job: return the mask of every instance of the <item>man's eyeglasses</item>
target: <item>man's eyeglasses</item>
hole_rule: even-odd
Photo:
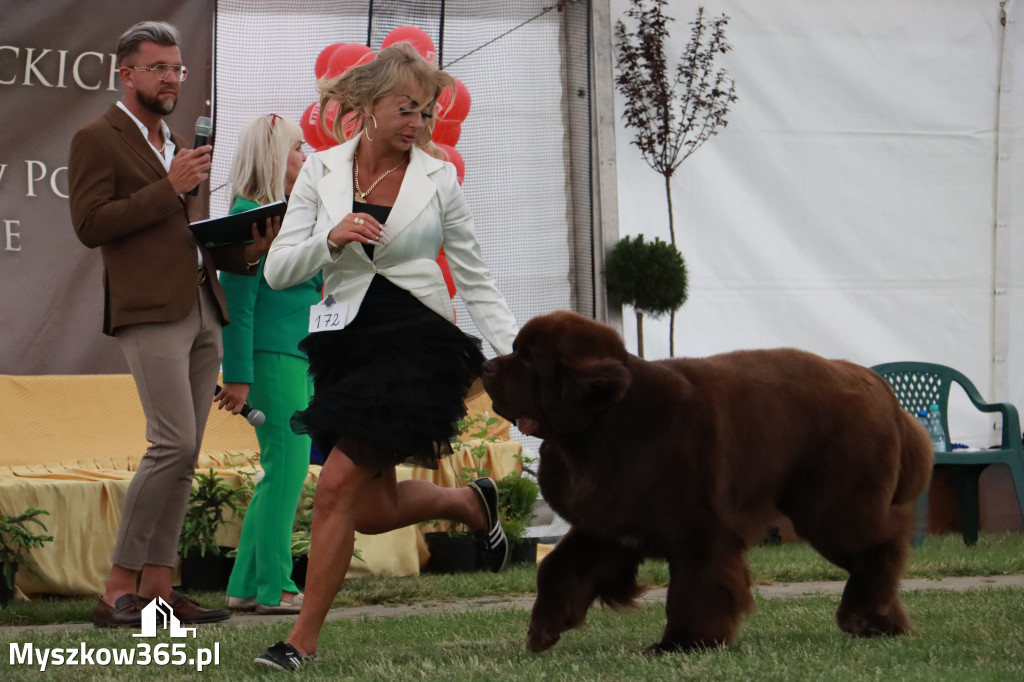
[[[186,80],[188,71],[186,67],[182,65],[157,64],[149,67],[133,66],[127,67],[136,70],[140,70],[150,72],[155,72],[158,76],[160,81],[164,81],[171,72],[175,74],[179,81],[183,82]]]

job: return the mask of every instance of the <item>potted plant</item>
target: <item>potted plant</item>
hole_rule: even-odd
[[[729,123],[726,117],[732,104],[737,101],[734,80],[726,69],[717,67],[718,58],[732,49],[724,35],[729,19],[725,14],[716,17],[706,16],[703,7],[698,7],[695,20],[691,24],[691,39],[677,63],[671,67],[665,50],[666,39],[670,34],[668,23],[675,20],[662,12],[668,0],[630,0],[631,7],[625,13],[637,25],[632,29],[621,21],[615,22],[616,70],[615,84],[625,101],[623,117],[625,128],[633,134],[632,144],[640,151],[645,162],[663,177],[666,191],[668,224],[671,247],[676,248],[671,181],[680,164]],[[670,313],[669,356],[675,356],[675,313],[679,305],[664,310]]]
[[[15,576],[19,566],[24,566],[38,575],[37,563],[28,555],[31,549],[43,547],[45,543],[53,541],[53,536],[34,532],[27,524],[32,524],[46,531],[46,526],[37,517],[50,514],[45,510],[29,507],[19,515],[9,515],[0,511],[0,571],[2,575],[0,582],[0,606],[6,606],[13,597]]]
[[[499,516],[511,546],[511,563],[536,564],[537,538],[526,537],[526,532],[534,517],[534,507],[539,495],[539,486],[533,479],[515,472],[511,472],[496,482],[499,494]]]
[[[236,523],[244,512],[247,490],[245,486],[233,488],[225,483],[225,479],[216,473],[211,466],[208,473],[199,472],[195,473],[189,506],[186,512],[179,541],[179,554],[181,558],[181,580],[183,588],[210,591],[223,591],[226,587],[233,563],[232,557],[228,556],[230,548],[220,546],[216,539],[217,532],[226,523]]]
[[[430,553],[430,558],[425,571],[437,573],[475,572],[479,564],[477,538],[459,525],[441,521],[423,524],[424,528],[433,528],[433,531],[425,531],[424,538]],[[490,470],[481,464],[487,453],[487,443],[496,440],[488,434],[488,429],[501,420],[486,413],[476,413],[462,418],[457,425],[457,434],[451,442],[453,452],[458,453],[466,447],[476,463],[472,466],[463,466],[458,475],[467,483],[477,478],[490,475]]]
[[[606,259],[604,272],[609,300],[613,305],[629,304],[635,309],[639,357],[644,358],[643,323],[644,313],[657,317],[680,308],[687,299],[687,270],[682,256],[675,247],[656,238],[653,242],[645,242],[642,234],[633,239],[624,236],[609,252]]]
[[[454,452],[458,452],[465,447],[477,462],[477,465],[468,467],[463,466],[459,476],[467,483],[477,478],[489,476],[491,473],[489,469],[479,465],[487,455],[487,443],[496,441],[494,437],[489,435],[489,429],[500,422],[499,418],[486,413],[478,413],[464,417],[457,423],[458,434],[452,441],[452,448]]]
[[[475,536],[463,530],[459,530],[453,526],[446,530],[425,532],[424,537],[430,556],[423,571],[431,573],[456,573],[475,572],[479,566],[477,540]]]

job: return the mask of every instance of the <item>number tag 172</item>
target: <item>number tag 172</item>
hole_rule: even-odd
[[[313,333],[343,329],[347,322],[348,302],[336,302],[329,295],[324,301],[310,307],[309,333]]]

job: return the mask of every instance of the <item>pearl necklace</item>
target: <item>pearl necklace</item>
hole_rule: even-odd
[[[354,161],[353,165],[354,171],[354,179],[356,200],[362,203],[366,203],[366,197],[375,187],[379,183],[388,175],[402,167],[408,161],[408,157],[402,159],[400,163],[394,167],[386,171],[377,178],[364,193],[361,189],[359,181],[358,158],[358,150],[354,155]]]

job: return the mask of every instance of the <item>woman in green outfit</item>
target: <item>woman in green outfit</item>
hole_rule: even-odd
[[[266,415],[266,423],[256,428],[264,477],[259,480],[243,523],[237,558],[227,587],[227,607],[234,610],[253,610],[257,613],[298,613],[303,597],[292,579],[291,536],[295,512],[308,469],[311,443],[309,436],[295,434],[288,424],[293,412],[307,408],[312,389],[306,356],[298,349],[298,342],[307,335],[310,306],[320,301],[322,274],[282,291],[272,290],[265,280],[261,261],[256,278],[221,273],[220,282],[226,294],[231,324],[223,328],[223,388],[216,398],[222,408],[238,414],[247,401]],[[305,159],[300,126],[273,113],[251,122],[242,130],[231,174],[233,201],[231,214],[287,198]]]

